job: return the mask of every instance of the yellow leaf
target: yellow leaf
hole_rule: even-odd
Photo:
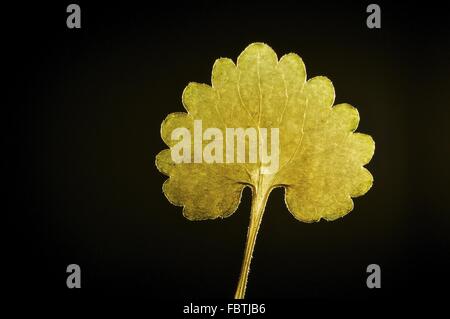
[[[249,269],[256,238],[268,196],[274,187],[284,187],[286,206],[296,219],[305,222],[315,222],[323,219],[331,221],[343,216],[353,209],[353,198],[364,194],[372,187],[373,177],[363,166],[369,162],[374,152],[374,141],[369,135],[354,133],[360,119],[357,109],[346,103],[333,106],[335,95],[333,84],[328,78],[320,76],[307,80],[304,63],[298,55],[291,53],[278,59],[276,54],[267,44],[253,43],[242,52],[235,63],[231,59],[221,58],[215,61],[212,72],[212,86],[192,82],[183,91],[182,100],[187,113],[171,113],[162,123],[161,136],[170,149],[164,150],[157,155],[156,164],[159,170],[170,177],[163,185],[163,192],[173,205],[183,206],[183,215],[190,220],[199,220],[229,217],[237,208],[244,187],[250,187],[253,193],[251,216],[243,265],[235,297],[244,298]],[[232,149],[227,149],[227,128],[255,129],[258,143],[264,140],[264,129],[278,128],[278,149],[272,147],[272,155],[278,150],[278,164],[273,172],[269,170],[258,153],[256,162],[250,160],[252,152],[261,152],[260,148],[252,149],[250,136],[245,145],[246,162],[226,161],[239,153],[237,142]],[[189,146],[180,153],[185,162],[174,161],[173,154],[179,151],[179,144],[183,132],[190,137]],[[203,159],[205,153],[215,157],[216,161],[211,163]],[[204,134],[209,127],[220,130],[210,131],[209,140],[205,141]],[[267,135],[266,144],[277,139]],[[216,144],[211,144],[207,153],[205,145],[214,140]],[[177,128],[186,128],[179,134],[175,134]]]

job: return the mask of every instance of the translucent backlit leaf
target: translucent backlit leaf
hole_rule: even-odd
[[[304,222],[315,222],[321,219],[331,221],[343,216],[353,209],[353,197],[361,196],[369,190],[373,182],[373,176],[363,166],[369,162],[374,152],[374,140],[368,135],[354,132],[359,124],[359,115],[357,109],[346,103],[334,106],[335,91],[332,82],[324,76],[318,76],[306,81],[305,65],[298,55],[291,53],[278,58],[276,54],[268,45],[261,43],[252,43],[240,54],[236,64],[230,59],[220,58],[214,64],[212,72],[212,85],[190,83],[183,92],[182,100],[187,113],[170,113],[161,125],[161,137],[170,148],[158,153],[156,160],[157,169],[169,176],[163,186],[163,192],[173,205],[183,206],[183,215],[190,220],[202,220],[228,217],[238,208],[244,187],[251,187],[253,196],[251,216],[243,265],[235,297],[244,298],[249,269],[256,238],[269,194],[276,187],[284,187],[286,206],[295,218]],[[254,128],[261,142],[263,128],[279,128],[278,165],[274,171],[268,173],[259,157],[256,162],[225,162],[228,152],[238,153],[237,143],[232,150],[223,148],[223,162],[208,163],[195,160],[194,148],[205,147],[192,137],[190,162],[176,163],[170,153],[179,141],[173,139],[173,131],[181,127],[186,128],[193,137],[196,120],[201,120],[203,131],[207,128],[217,128],[224,134],[220,137],[215,136],[217,142],[225,146],[225,133],[227,128]],[[249,139],[246,149],[249,159],[251,151]]]

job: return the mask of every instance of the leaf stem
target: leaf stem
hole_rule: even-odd
[[[246,244],[242,266],[237,288],[235,294],[234,299],[243,299],[245,296],[246,289],[251,262],[257,236],[260,226],[264,212],[268,196],[269,196],[270,190],[266,189],[262,189],[254,188],[252,198],[252,204],[250,216],[250,221],[247,233],[247,237]]]

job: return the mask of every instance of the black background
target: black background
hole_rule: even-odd
[[[14,222],[4,231],[7,256],[2,262],[9,268],[5,279],[11,296],[37,300],[54,300],[137,296],[149,300],[175,300],[173,311],[177,313],[184,301],[207,298],[231,299],[238,279],[249,216],[250,191],[246,189],[238,212],[224,220],[191,222],[182,217],[181,208],[170,205],[160,189],[165,178],[154,166],[155,155],[165,147],[159,135],[160,122],[171,112],[183,111],[180,94],[189,81],[209,83],[212,65],[217,57],[236,58],[248,44],[259,41],[267,43],[281,56],[290,52],[298,53],[305,62],[309,78],[324,74],[333,81],[336,91],[336,103],[347,102],[357,107],[362,117],[358,131],[373,135],[377,152],[368,167],[375,179],[374,186],[365,196],[355,199],[355,210],[338,221],[303,224],[294,219],[284,205],[282,189],[277,189],[271,194],[256,247],[247,293],[252,300],[291,298],[323,302],[335,300],[444,300],[449,267],[448,151],[449,89],[449,28],[444,8],[431,2],[419,6],[411,3],[381,4],[383,28],[370,30],[366,26],[368,3],[307,1],[254,3],[173,2],[140,4],[128,1],[120,4],[80,2],[83,28],[70,30],[66,26],[66,2],[51,5],[43,2],[6,7],[3,13],[4,66],[9,71],[3,87],[9,98],[3,113],[4,162],[6,213]],[[66,286],[66,266],[72,263],[80,264],[82,272],[82,289],[70,291]],[[366,288],[366,266],[372,263],[380,264],[382,271],[382,289]]]

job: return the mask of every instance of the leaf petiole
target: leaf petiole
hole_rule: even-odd
[[[237,288],[235,294],[234,299],[244,299],[245,295],[249,272],[253,253],[258,232],[260,227],[266,204],[268,197],[270,193],[270,189],[265,189],[262,191],[256,188],[252,188],[252,204],[250,216],[250,221],[247,233],[247,237],[246,244],[242,266]]]

